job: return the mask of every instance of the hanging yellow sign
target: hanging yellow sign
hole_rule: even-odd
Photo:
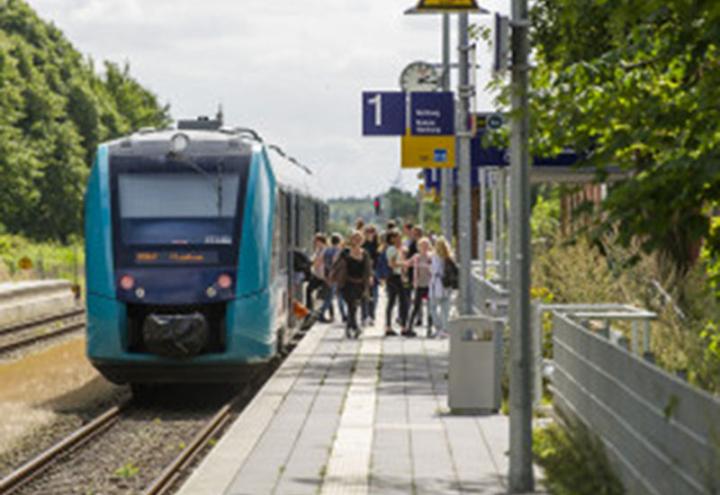
[[[456,140],[455,136],[418,136],[406,135],[402,137],[401,156],[401,164],[402,168],[421,168],[425,169],[436,168],[451,168],[455,167]]]
[[[476,0],[419,0],[417,7],[413,11],[418,13],[429,12],[488,12],[485,10],[478,6]]]

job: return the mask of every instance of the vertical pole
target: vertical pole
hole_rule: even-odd
[[[453,238],[453,211],[454,189],[452,182],[453,174],[452,176],[453,169],[443,168],[441,172],[442,223],[442,231],[446,239],[452,242]],[[451,30],[449,14],[443,14],[442,19],[442,54],[443,72],[442,87],[443,91],[449,91],[451,88],[451,76],[450,61],[451,56],[450,35]]]
[[[498,218],[497,185],[497,171],[493,170],[490,174],[490,193],[491,195],[490,200],[492,207],[492,230],[492,241],[493,263],[495,266],[495,271],[494,276],[497,277],[497,272],[500,268],[497,262],[498,258],[497,232]]]
[[[512,91],[511,168],[510,277],[511,301],[509,318],[511,330],[510,383],[510,453],[509,488],[511,493],[534,492],[532,453],[532,346],[531,342],[530,271],[531,262],[530,243],[530,203],[529,172],[530,160],[528,147],[529,135],[528,65],[529,51],[529,37],[528,0],[512,0]]]
[[[472,95],[474,88],[470,85],[469,42],[469,25],[467,13],[460,13],[459,18],[459,79],[458,92],[459,98],[458,133],[458,187],[459,191],[458,218],[458,238],[460,265],[460,296],[458,300],[458,311],[460,315],[468,315],[473,313],[473,309],[471,289],[471,251],[472,247],[471,204],[471,169],[469,115]]]
[[[487,176],[486,169],[481,167],[479,170],[480,190],[480,211],[479,244],[482,275],[483,279],[487,279],[487,241],[486,237],[487,231],[487,214],[486,201],[487,191],[486,186]]]
[[[498,233],[497,242],[499,243],[498,256],[498,272],[499,278],[503,283],[507,282],[508,276],[507,270],[506,217],[506,174],[504,169],[500,168],[497,173],[498,209],[497,225]]]

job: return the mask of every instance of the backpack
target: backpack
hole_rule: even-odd
[[[347,265],[346,254],[343,250],[335,260],[332,265],[328,276],[328,283],[336,285],[339,287],[343,287],[345,285],[347,278]]]
[[[381,251],[383,252],[378,253],[377,261],[376,263],[375,274],[378,279],[383,280],[387,279],[391,275],[391,271],[385,250]]]
[[[444,288],[449,289],[459,289],[459,270],[456,263],[452,259],[448,258],[444,262],[444,266],[442,278],[442,284]]]
[[[293,250],[293,267],[295,272],[304,274],[306,280],[310,280],[311,276],[311,271],[312,263],[309,257],[304,253],[298,250]]]

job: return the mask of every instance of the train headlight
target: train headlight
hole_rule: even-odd
[[[135,296],[139,299],[143,299],[145,296],[145,291],[142,287],[138,287],[135,292]]]
[[[120,280],[119,284],[122,289],[127,291],[131,290],[134,286],[135,285],[135,281],[133,277],[129,275],[124,275]]]
[[[218,277],[217,283],[218,285],[221,289],[229,289],[232,285],[232,279],[229,275],[225,274],[223,274]]]
[[[216,289],[212,287],[209,287],[206,291],[206,293],[209,298],[213,298],[216,297],[217,293]]]
[[[185,151],[188,147],[190,143],[190,140],[188,136],[184,134],[175,134],[171,139],[171,151],[175,153],[181,153]]]

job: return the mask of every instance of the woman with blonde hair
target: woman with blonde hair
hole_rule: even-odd
[[[413,305],[411,313],[408,320],[406,321],[407,327],[403,332],[403,336],[412,337],[417,336],[413,328],[415,321],[419,317],[422,322],[421,314],[423,303],[429,296],[429,289],[432,278],[432,256],[430,240],[426,237],[422,237],[417,242],[417,246],[418,252],[406,262],[406,266],[412,268],[413,278],[411,281],[413,290]],[[431,326],[432,314],[430,312],[427,332],[427,336],[431,337]]]
[[[430,308],[432,317],[432,322],[436,329],[435,337],[447,337],[447,328],[449,316],[450,304],[450,299],[454,288],[457,268],[454,261],[454,257],[449,244],[445,238],[441,236],[436,241],[431,261],[431,279],[429,293]]]

